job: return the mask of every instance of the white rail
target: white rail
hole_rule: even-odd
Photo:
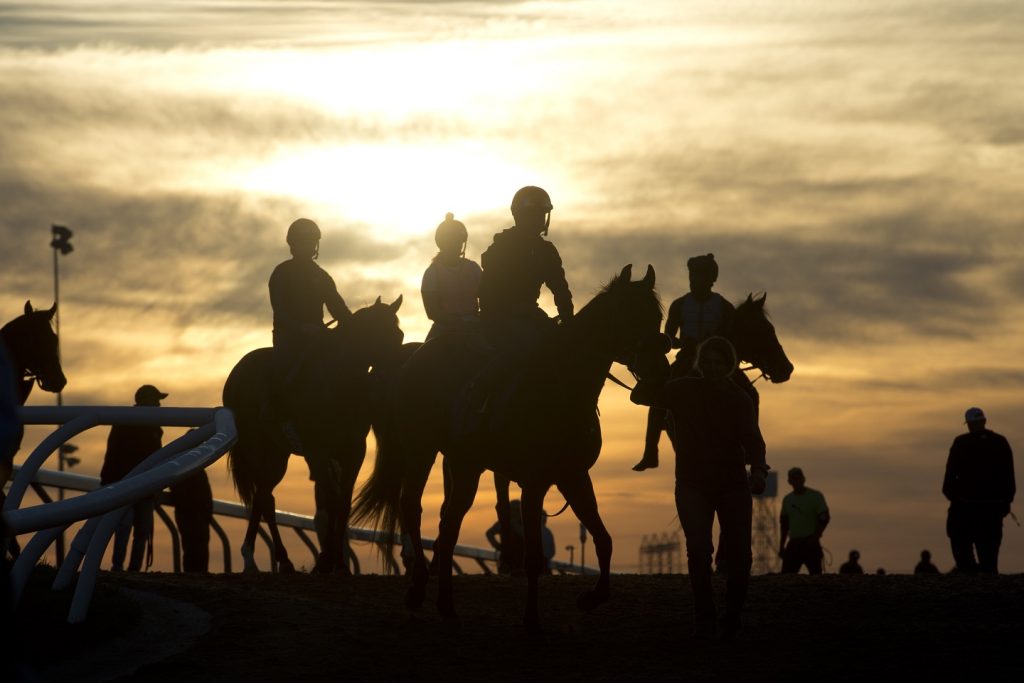
[[[44,552],[67,527],[76,522],[88,520],[76,536],[55,580],[54,589],[70,585],[80,564],[84,561],[68,617],[70,623],[82,622],[87,614],[101,560],[126,506],[157,494],[168,486],[213,463],[235,443],[237,435],[232,414],[228,409],[199,409],[132,407],[65,406],[61,407],[27,407],[18,409],[23,424],[54,424],[62,425],[40,443],[17,472],[3,509],[4,520],[13,534],[36,532],[16,561],[11,576],[15,600],[19,598],[32,569]],[[196,427],[151,455],[120,481],[78,497],[19,509],[25,494],[45,462],[67,440],[92,426],[114,424]]]

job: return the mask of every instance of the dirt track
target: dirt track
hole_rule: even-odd
[[[742,634],[733,644],[699,642],[690,638],[692,605],[684,576],[615,576],[612,602],[591,614],[579,613],[573,599],[591,580],[577,577],[546,577],[542,584],[542,614],[547,630],[542,641],[528,636],[520,625],[525,582],[504,577],[467,576],[455,579],[461,626],[444,623],[429,605],[413,615],[400,604],[405,580],[397,577],[241,576],[188,577],[151,573],[137,576],[105,575],[85,628],[55,631],[53,620],[67,606],[63,598],[49,598],[35,586],[23,605],[36,603],[34,627],[23,634],[27,643],[65,638],[67,658],[32,656],[44,679],[64,679],[68,672],[113,674],[116,653],[124,653],[136,671],[123,680],[157,681],[480,680],[782,680],[797,675],[829,680],[954,680],[986,674],[981,680],[1021,680],[1024,670],[1024,575],[974,578],[950,576],[754,577]]]

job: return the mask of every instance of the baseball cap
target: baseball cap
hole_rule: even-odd
[[[985,415],[981,408],[976,407],[972,407],[967,409],[965,413],[965,422],[971,422],[978,421],[986,419]]]
[[[147,384],[139,387],[135,394],[135,402],[140,403],[146,400],[150,401],[159,400],[166,398],[168,394],[161,391],[152,385]]]

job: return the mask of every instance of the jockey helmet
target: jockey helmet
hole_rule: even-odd
[[[542,209],[546,212],[550,212],[553,208],[550,198],[547,192],[540,187],[532,186],[526,186],[517,191],[514,196],[511,205],[511,212],[514,214],[523,208],[535,208]]]
[[[305,218],[301,218],[296,220],[289,226],[286,239],[287,244],[315,242],[321,240],[321,232],[318,226],[314,221]]]
[[[453,213],[447,213],[443,222],[438,225],[435,234],[435,242],[440,250],[446,245],[456,244],[463,245],[468,241],[468,232],[466,227],[462,222],[455,220]]]

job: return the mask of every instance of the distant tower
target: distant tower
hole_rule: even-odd
[[[779,537],[777,522],[778,518],[776,504],[776,498],[778,494],[778,478],[776,472],[769,472],[767,477],[765,490],[763,494],[753,496],[752,535],[752,547],[753,561],[751,573],[758,574],[775,573],[779,571],[779,558],[777,553]]]
[[[641,540],[638,565],[641,573],[659,574],[680,572],[683,568],[681,544],[678,533],[667,533],[644,535]]]

